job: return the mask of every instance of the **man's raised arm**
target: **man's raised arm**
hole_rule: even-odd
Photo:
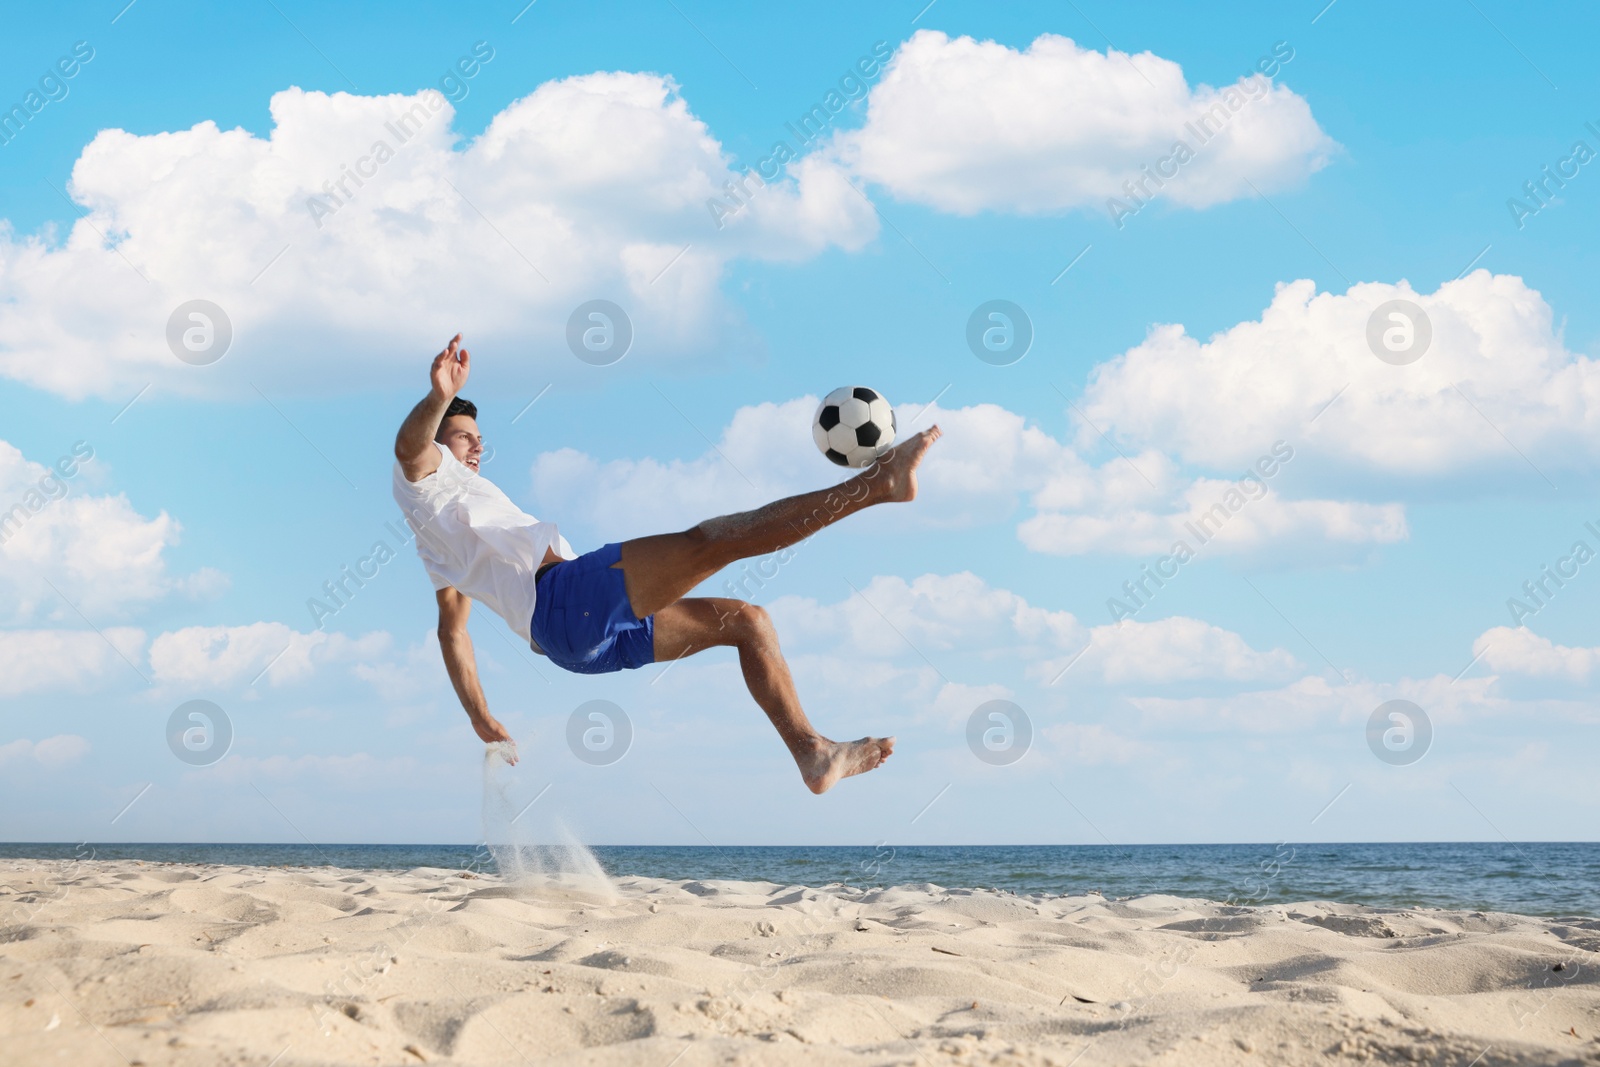
[[[461,335],[457,334],[444,351],[434,358],[431,370],[432,387],[427,397],[417,404],[404,421],[397,435],[394,452],[408,481],[417,482],[435,472],[440,464],[439,451],[434,441],[449,404],[466,382],[470,367],[470,356],[468,351],[460,347]]]

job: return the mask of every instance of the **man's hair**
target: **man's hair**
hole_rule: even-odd
[[[451,400],[441,420],[435,439],[438,440],[443,431],[445,422],[452,416],[463,415],[476,420],[478,412],[474,403],[458,396]]]

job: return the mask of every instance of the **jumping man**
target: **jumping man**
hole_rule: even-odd
[[[753,511],[707,520],[687,530],[613,543],[577,556],[552,522],[542,522],[522,511],[479,471],[483,445],[473,404],[458,396],[468,377],[471,359],[458,334],[432,363],[430,392],[407,417],[397,434],[393,492],[416,535],[417,549],[437,593],[438,634],[448,674],[478,736],[487,743],[511,740],[503,725],[491,715],[478,679],[467,623],[473,599],[483,602],[538,653],[570,672],[596,674],[677,659],[714,646],[736,646],[746,684],[787,745],[809,790],[821,794],[841,779],[876,768],[893,752],[894,737],[835,742],[820,735],[805,716],[768,614],[761,607],[730,598],[697,598],[684,595],[724,567],[740,559],[777,552],[852,513],[875,504],[915,498],[917,465],[941,432],[936,425],[888,451],[873,467],[836,487],[783,499]]]

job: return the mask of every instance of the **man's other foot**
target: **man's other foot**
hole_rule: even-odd
[[[883,500],[903,502],[914,500],[917,489],[916,470],[931,444],[942,436],[942,429],[934,425],[890,449],[877,462],[876,471],[867,473],[879,483],[876,487]]]
[[[819,737],[812,752],[797,759],[807,787],[814,793],[821,795],[841,779],[869,771],[881,765],[893,751],[895,738],[869,738],[848,742],[834,742]]]

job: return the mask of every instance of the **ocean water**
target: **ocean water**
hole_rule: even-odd
[[[1484,843],[952,846],[594,846],[593,852],[610,875],[706,880],[757,880],[814,886],[839,883],[863,887],[930,883],[949,888],[1001,888],[1021,894],[1074,895],[1096,890],[1111,898],[1163,893],[1248,905],[1316,900],[1383,906],[1502,911],[1545,916],[1600,916],[1600,843]],[[95,858],[234,865],[334,866],[361,869],[407,869],[418,866],[493,869],[493,857],[482,847],[466,845],[210,844],[76,844],[0,843],[0,858]]]

